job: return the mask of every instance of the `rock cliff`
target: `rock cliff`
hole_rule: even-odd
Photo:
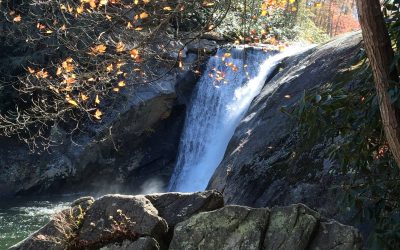
[[[229,145],[224,158],[209,183],[208,188],[222,192],[227,204],[235,204],[258,207],[303,203],[319,211],[326,216],[338,218],[342,217],[336,207],[337,197],[332,188],[340,182],[340,178],[331,173],[340,167],[324,158],[324,151],[328,147],[322,143],[318,145],[313,145],[310,149],[299,152],[299,147],[308,143],[299,140],[296,131],[297,121],[282,111],[282,107],[290,107],[299,101],[307,90],[320,87],[326,84],[335,84],[335,78],[351,66],[361,49],[361,42],[362,38],[360,33],[351,33],[320,46],[314,48],[302,54],[287,59],[281,66],[280,70],[265,86],[261,93],[253,102],[250,108],[238,127]],[[271,94],[271,88],[277,87]]]

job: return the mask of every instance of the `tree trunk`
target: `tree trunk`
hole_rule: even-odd
[[[376,89],[379,102],[381,116],[386,137],[391,151],[399,168],[400,166],[400,140],[399,113],[391,102],[391,99],[388,91],[391,86],[398,84],[399,78],[396,70],[391,70],[391,66],[394,58],[394,53],[391,44],[390,38],[385,23],[379,0],[357,0],[357,5],[363,36],[366,50],[374,76]]]

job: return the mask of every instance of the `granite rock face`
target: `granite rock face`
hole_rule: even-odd
[[[247,113],[237,128],[229,144],[223,160],[215,172],[208,185],[208,189],[215,189],[222,192],[227,204],[232,204],[259,207],[283,206],[296,203],[303,203],[317,210],[325,216],[340,219],[336,204],[336,195],[332,188],[340,182],[340,178],[330,173],[340,168],[323,156],[328,147],[323,144],[313,146],[310,150],[298,152],[298,147],[307,143],[299,139],[296,132],[297,120],[281,111],[285,107],[290,107],[299,101],[307,90],[320,87],[326,84],[334,84],[335,78],[351,67],[361,49],[362,37],[360,33],[352,33],[338,38],[300,54],[284,60],[279,71],[264,87],[260,94],[252,103]]]
[[[35,250],[40,249],[63,250],[91,249],[110,250],[161,250],[166,249],[181,250],[199,249],[203,250],[228,249],[258,250],[292,249],[296,250],[311,249],[332,249],[357,250],[362,249],[361,239],[357,230],[334,221],[325,219],[317,212],[310,209],[304,205],[298,204],[285,207],[263,208],[253,208],[241,206],[224,206],[221,194],[215,191],[207,191],[198,193],[184,194],[174,193],[132,196],[128,195],[106,195],[94,201],[90,196],[77,200],[72,207],[55,216],[50,223],[17,245],[13,246],[10,250]]]

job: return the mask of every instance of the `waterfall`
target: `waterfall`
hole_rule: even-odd
[[[168,187],[169,191],[188,192],[201,191],[205,189],[214,171],[222,160],[229,142],[236,128],[248,109],[252,101],[260,92],[269,76],[280,62],[288,53],[265,52],[261,49],[245,48],[236,48],[229,51],[222,49],[218,50],[217,54],[209,60],[206,70],[200,79],[194,91],[191,103],[188,109],[184,128],[180,144],[176,166]]]

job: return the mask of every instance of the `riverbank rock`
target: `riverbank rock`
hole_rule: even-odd
[[[209,250],[222,249],[295,249],[343,249],[356,250],[361,249],[361,239],[357,230],[334,221],[322,218],[319,213],[310,209],[304,205],[298,204],[285,207],[263,208],[253,208],[241,206],[224,206],[221,194],[216,191],[207,191],[187,194],[173,193],[134,196],[128,195],[107,195],[95,200],[89,197],[77,200],[72,207],[56,215],[51,222],[22,242],[14,246],[10,250],[64,249],[68,250],[85,249],[117,250],[145,250],[180,249],[184,250],[197,249]],[[59,221],[60,216],[65,219]]]
[[[340,184],[341,178],[333,174],[339,167],[324,157],[327,146],[322,143],[307,150],[299,151],[299,147],[308,143],[299,139],[296,132],[297,120],[283,112],[282,108],[291,107],[301,99],[305,91],[334,82],[335,78],[345,71],[350,68],[361,49],[362,37],[360,33],[351,33],[305,52],[287,59],[283,61],[278,72],[264,87],[260,94],[252,103],[247,113],[236,130],[229,144],[223,160],[215,172],[208,185],[208,189],[216,189],[222,192],[227,204],[232,204],[259,207],[273,206],[277,205],[283,206],[295,203],[303,203],[319,211],[322,215],[335,218],[343,221],[343,213],[337,208],[337,196],[334,187]]]

